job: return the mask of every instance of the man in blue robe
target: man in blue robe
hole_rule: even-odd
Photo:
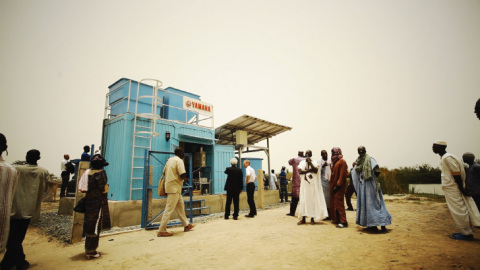
[[[356,224],[367,227],[367,230],[376,232],[378,230],[377,226],[381,226],[381,231],[386,232],[386,226],[391,225],[392,218],[385,205],[381,188],[377,178],[380,174],[379,167],[375,159],[366,154],[366,148],[363,146],[359,146],[358,151],[359,157],[357,158],[355,167],[351,173],[353,183],[357,192],[357,201]]]

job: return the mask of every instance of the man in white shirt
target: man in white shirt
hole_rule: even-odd
[[[256,215],[257,215],[255,203],[254,198],[255,187],[256,175],[255,170],[250,166],[250,162],[249,160],[245,160],[243,164],[245,169],[246,177],[247,202],[248,202],[250,210],[249,214],[245,216],[251,218],[252,218]]]
[[[64,197],[66,196],[68,181],[69,183],[70,174],[67,170],[66,164],[68,163],[70,158],[68,154],[65,154],[64,156],[64,160],[61,161],[61,174],[62,182],[61,186],[60,197]]]

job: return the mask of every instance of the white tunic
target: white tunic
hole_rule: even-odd
[[[269,188],[270,190],[274,190],[278,189],[276,187],[277,178],[275,174],[271,173],[270,178]]]
[[[301,180],[300,191],[300,198],[298,210],[298,219],[302,219],[303,216],[314,218],[315,221],[319,221],[323,219],[328,216],[326,204],[322,188],[321,179],[321,169],[317,161],[312,159],[312,163],[315,168],[319,168],[317,173],[308,173],[306,174],[308,182],[305,179],[305,174],[300,175]],[[298,169],[307,170],[307,162],[304,160],[299,163]]]
[[[0,155],[0,253],[4,252],[5,250],[8,238],[10,226],[10,214],[13,200],[17,184],[17,173],[15,169],[11,165],[4,161]]]
[[[464,167],[460,160],[454,156],[448,153],[447,153],[442,156],[440,164],[441,172],[442,188],[444,192],[447,205],[450,211],[456,225],[460,231],[461,234],[466,235],[470,235],[473,233],[472,226],[480,226],[480,214],[472,198],[463,195],[458,188],[452,173],[460,173],[463,181],[463,186],[465,186],[465,172]]]

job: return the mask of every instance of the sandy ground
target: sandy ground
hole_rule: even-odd
[[[39,234],[37,228],[31,226],[24,242],[24,249],[32,269],[241,269],[452,269],[480,269],[480,234],[478,228],[475,233],[476,241],[468,242],[452,240],[448,236],[456,231],[453,221],[444,202],[394,196],[386,196],[387,207],[393,217],[393,223],[385,234],[367,232],[355,224],[355,212],[346,212],[350,227],[345,229],[338,229],[328,221],[313,225],[296,225],[297,219],[285,215],[288,211],[288,205],[281,207],[258,212],[258,216],[252,219],[241,216],[238,221],[232,220],[217,219],[204,224],[198,224],[194,230],[186,233],[179,227],[169,229],[175,236],[163,238],[156,237],[156,231],[144,230],[101,237],[99,249],[103,257],[92,260],[86,260],[82,243],[71,245],[60,243],[50,237]]]

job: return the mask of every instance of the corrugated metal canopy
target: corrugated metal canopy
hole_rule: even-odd
[[[216,144],[225,145],[236,145],[236,130],[242,130],[248,133],[247,139],[248,141],[248,145],[253,145],[261,141],[279,134],[292,129],[293,128],[277,124],[247,115],[244,115],[234,120],[215,129],[215,137],[217,140]]]

